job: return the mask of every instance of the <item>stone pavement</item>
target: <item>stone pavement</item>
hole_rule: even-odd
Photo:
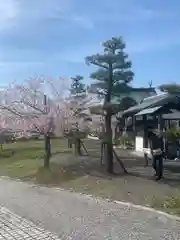
[[[37,226],[31,222],[13,213],[7,209],[1,206],[0,211],[0,240],[24,240],[22,239],[29,240],[60,240],[58,237],[51,233]]]
[[[128,206],[123,204],[118,204],[104,200],[91,197],[58,189],[44,187],[26,183],[12,181],[7,179],[0,179],[0,205],[6,208],[33,223],[33,227],[31,231],[36,228],[39,229],[48,229],[48,231],[53,232],[62,240],[66,240],[70,239],[77,240],[122,240],[162,240],[180,240],[180,222],[174,219],[153,211],[150,211],[132,206]],[[47,231],[40,230],[43,234]],[[40,239],[47,239],[40,236]],[[11,238],[3,238],[7,240]],[[34,239],[39,240],[36,237]]]

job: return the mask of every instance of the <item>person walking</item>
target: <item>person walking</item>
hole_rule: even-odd
[[[163,176],[163,140],[162,136],[159,136],[151,131],[149,131],[148,134],[148,138],[150,142],[150,146],[151,152],[153,159],[153,167],[155,171],[155,174],[156,180],[160,180]]]

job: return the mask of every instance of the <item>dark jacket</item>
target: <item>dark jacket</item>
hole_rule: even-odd
[[[160,148],[162,151],[163,149],[163,141],[162,137],[158,136],[154,134],[151,138],[150,141],[150,145],[152,150],[154,150]]]
[[[153,134],[153,135],[150,139],[150,145],[152,156],[153,154],[153,150],[159,149],[159,147],[162,151],[162,155],[163,154],[164,146],[163,142],[163,138],[160,136],[155,135],[157,134]]]

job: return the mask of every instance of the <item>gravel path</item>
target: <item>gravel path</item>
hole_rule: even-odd
[[[95,239],[99,240],[104,239],[120,239],[125,240],[129,239],[146,240],[155,239],[172,240],[176,240],[180,239],[180,222],[179,222],[160,214],[119,204],[111,203],[105,200],[99,200],[84,196],[80,194],[56,189],[36,186],[25,183],[17,182],[6,179],[0,179],[0,205],[12,211],[22,217],[27,219],[37,225],[42,229],[46,229],[57,234],[60,239],[86,240]]]

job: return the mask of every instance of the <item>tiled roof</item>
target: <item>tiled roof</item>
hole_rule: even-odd
[[[156,92],[155,88],[150,87],[152,88],[149,87],[147,88],[132,88],[132,91],[137,92],[152,92],[156,93]]]
[[[157,107],[150,108],[146,108],[135,114],[136,116],[147,115],[145,114],[150,114],[154,113],[162,107],[160,106],[155,106]]]
[[[122,113],[123,116],[130,115],[138,112],[146,108],[154,107],[163,105],[169,101],[171,98],[172,100],[172,95],[171,97],[168,93],[164,93],[164,94],[155,95],[151,97],[146,98],[140,103],[126,110]]]
[[[172,120],[180,120],[180,112],[178,111],[174,111],[171,113],[167,114],[163,114],[163,119]]]

